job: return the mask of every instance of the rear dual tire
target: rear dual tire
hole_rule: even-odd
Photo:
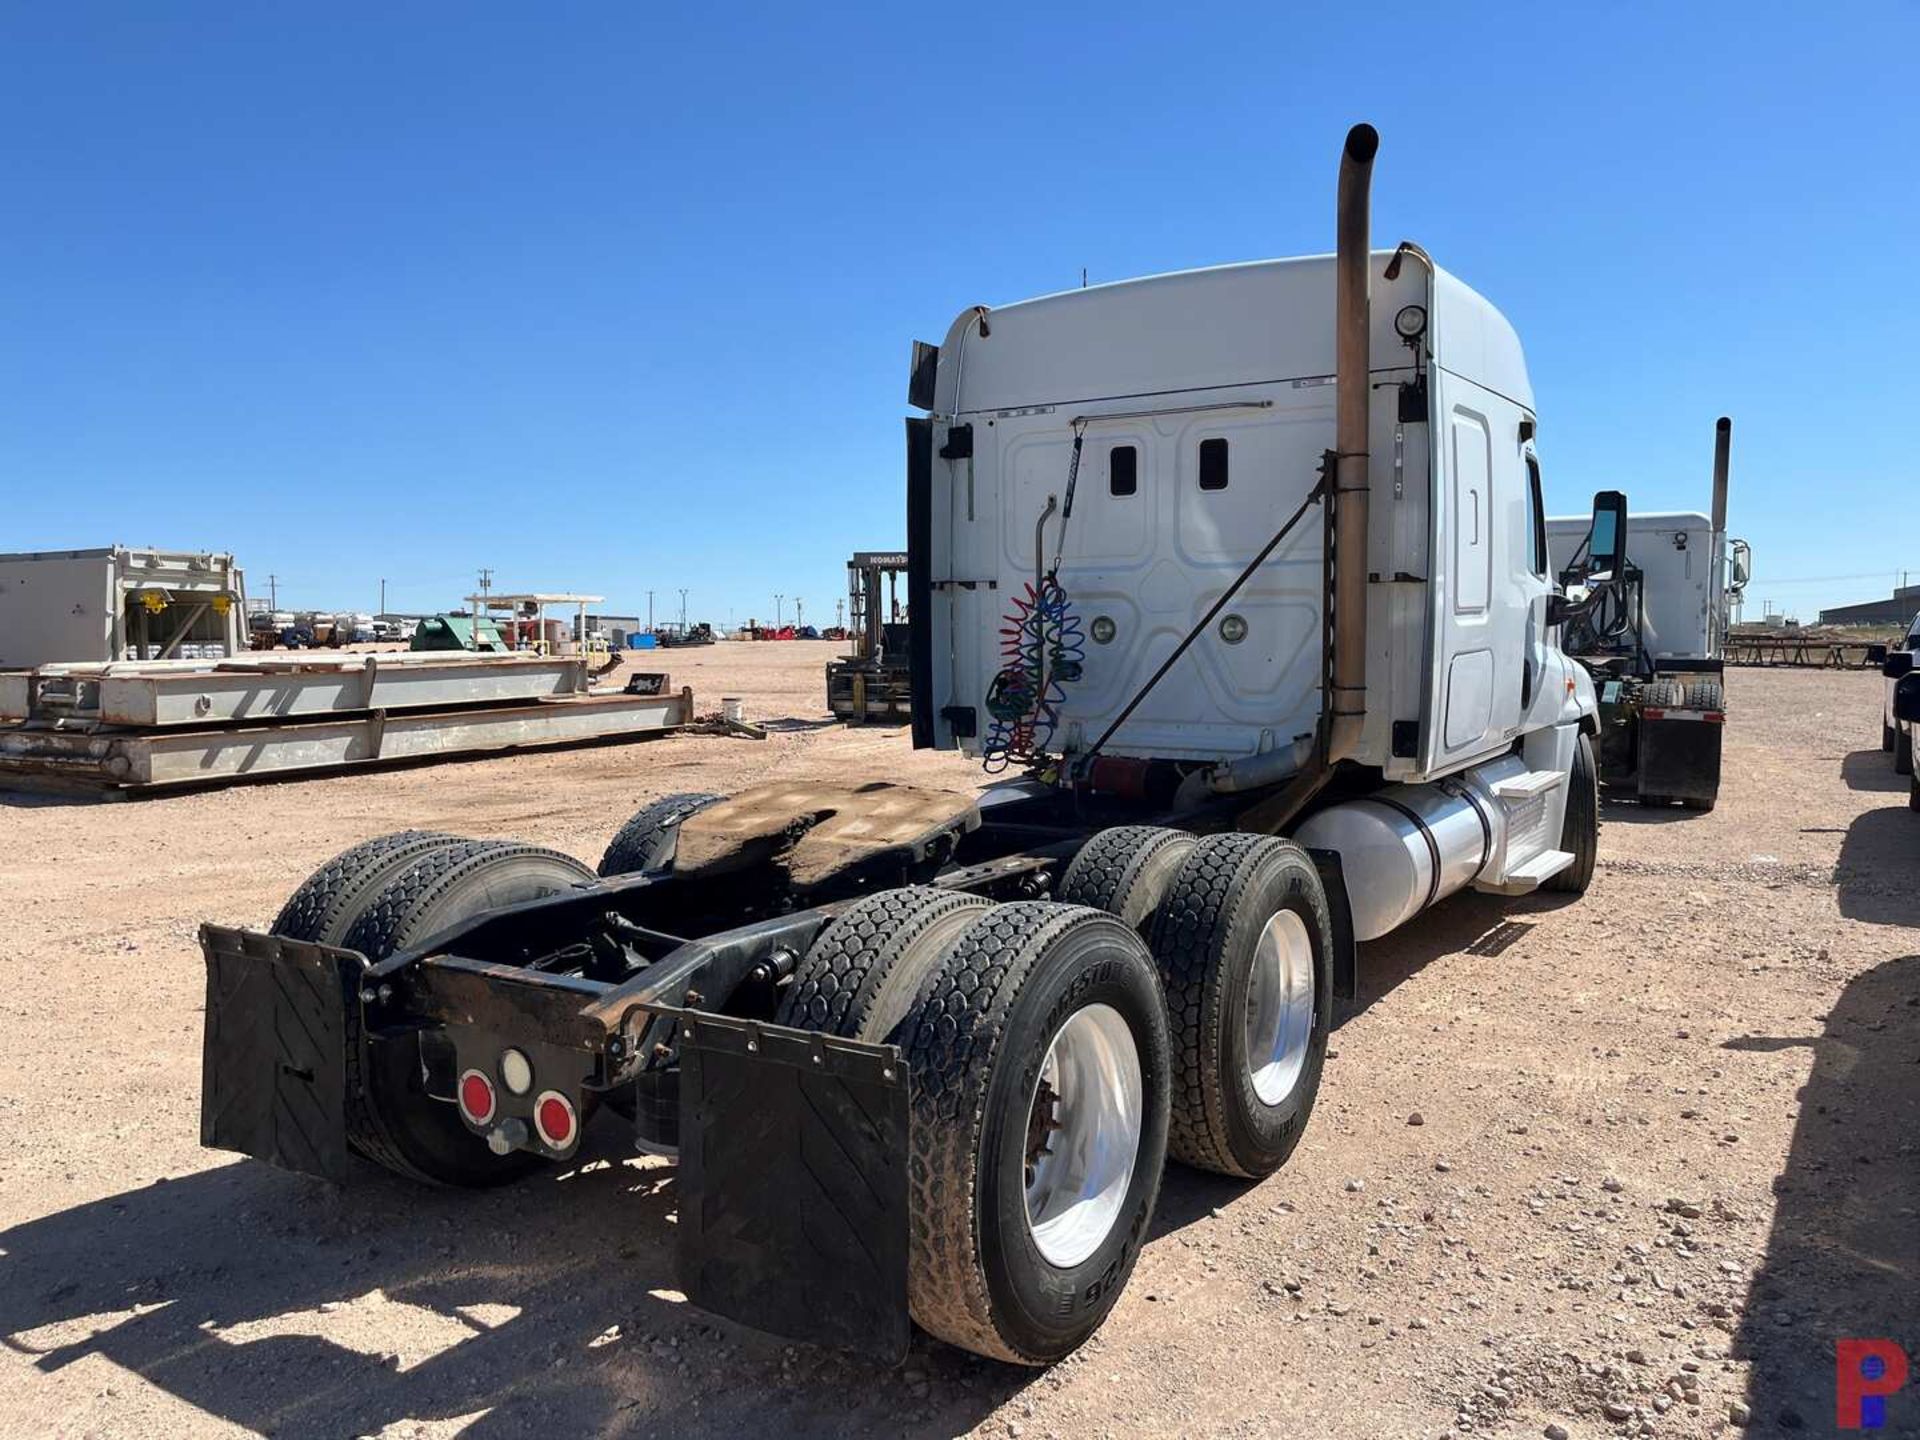
[[[407,832],[363,843],[324,864],[290,899],[272,928],[275,935],[358,950],[375,964],[474,914],[559,891],[594,878],[584,865],[556,851],[498,841],[474,841],[423,832]],[[418,1033],[361,1034],[359,1004],[348,1000],[347,1125],[350,1147],[366,1158],[410,1179],[435,1185],[482,1187],[509,1182],[545,1162],[538,1156],[517,1150],[498,1157],[460,1121],[455,1104],[427,1092]]]
[[[859,902],[824,933],[798,967],[780,1014],[789,1024],[901,1046],[911,1071],[909,1305],[921,1329],[973,1352],[1031,1366],[1052,1363],[1075,1350],[1103,1321],[1133,1268],[1153,1212],[1165,1156],[1170,1055],[1164,1007],[1150,955],[1134,930],[1112,916],[1086,908],[1038,901],[999,905],[934,889],[884,892]]]
[[[1194,835],[1149,827],[1120,827],[1100,832],[1085,844],[1061,878],[1060,897],[1103,907],[1138,929],[1149,942],[1166,1000],[1174,1062],[1169,1147],[1172,1156],[1194,1167],[1239,1177],[1259,1178],[1277,1171],[1297,1144],[1315,1100],[1331,1021],[1332,914],[1317,867],[1303,849],[1291,841],[1249,834]]]
[[[1303,1133],[1317,1095],[1331,1021],[1333,936],[1330,908],[1317,867],[1301,847],[1289,841],[1246,833],[1201,838],[1172,878],[1152,929],[1152,948],[1165,992],[1176,1061],[1169,1148],[1174,1157],[1197,1168],[1248,1178],[1265,1177],[1284,1165]]]
[[[677,849],[679,826],[690,816],[718,802],[724,797],[706,792],[688,792],[669,795],[648,804],[627,821],[608,844],[596,872],[603,878],[629,874],[663,874],[671,869]]]

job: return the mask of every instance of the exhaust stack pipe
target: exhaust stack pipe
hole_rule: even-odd
[[[1329,765],[1356,753],[1366,708],[1367,656],[1367,543],[1369,514],[1370,176],[1380,137],[1371,125],[1358,124],[1346,136],[1339,176],[1337,205],[1336,296],[1336,427],[1333,510],[1334,551],[1330,733],[1326,758]]]
[[[1729,474],[1731,418],[1723,416],[1717,421],[1712,494],[1711,525],[1716,537],[1723,535],[1726,528]]]

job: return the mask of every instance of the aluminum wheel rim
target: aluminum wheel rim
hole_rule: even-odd
[[[1138,1050],[1129,1024],[1113,1006],[1095,1003],[1073,1013],[1053,1036],[1029,1101],[1025,1196],[1028,1226],[1037,1250],[1049,1264],[1064,1269],[1079,1265],[1095,1252],[1111,1232],[1124,1203],[1139,1152],[1142,1130],[1144,1081]]]
[[[1290,909],[1276,913],[1261,930],[1248,979],[1245,1028],[1248,1067],[1255,1096],[1266,1106],[1278,1105],[1293,1090],[1305,1065],[1314,1020],[1314,968],[1311,938],[1300,916]]]

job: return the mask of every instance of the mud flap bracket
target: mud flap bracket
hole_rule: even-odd
[[[860,1043],[796,1029],[681,1010],[679,1230],[682,1286],[691,1302],[761,1330],[897,1362],[907,1354],[911,1331],[907,1305],[909,1112],[907,1072],[897,1047]]]

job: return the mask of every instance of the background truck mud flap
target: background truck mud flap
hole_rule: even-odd
[[[346,1112],[348,1023],[365,959],[355,952],[207,925],[200,932],[207,973],[201,1128],[202,1145],[240,1152],[290,1170],[339,1181],[349,1176]]]
[[[1724,725],[1717,715],[1709,721],[1702,713],[1668,709],[1658,717],[1642,718],[1637,787],[1639,795],[1685,800],[1713,801],[1719,789]]]
[[[897,1361],[907,1353],[911,1330],[907,1306],[909,1087],[897,1048],[854,1042],[787,1028],[712,1016],[683,1014],[681,1028],[680,1264],[683,1288],[694,1303],[764,1331]]]

